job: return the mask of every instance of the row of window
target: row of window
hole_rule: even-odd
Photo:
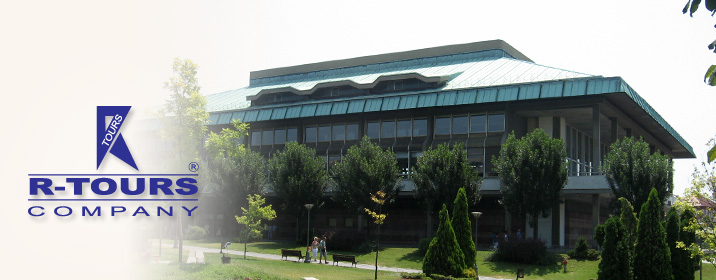
[[[325,142],[332,141],[357,140],[359,137],[359,125],[354,123],[355,124],[337,124],[317,126],[310,126],[305,128],[305,136],[304,134],[305,143]]]
[[[505,130],[505,118],[504,114],[477,114],[473,115],[451,116],[443,117],[437,117],[435,123],[435,135],[465,134],[470,133],[501,132]]]
[[[409,119],[405,120],[392,120],[372,121],[367,123],[366,130],[366,135],[372,139],[378,139],[383,138],[383,139],[399,137],[415,137],[426,136],[428,131],[427,124],[427,119]]]
[[[298,139],[298,128],[278,128],[276,129],[272,129],[256,130],[251,132],[251,146],[269,145],[276,144],[285,144],[286,142],[297,141]]]

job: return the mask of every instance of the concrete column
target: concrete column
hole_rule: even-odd
[[[565,247],[565,240],[566,220],[566,209],[565,205],[566,201],[563,202],[559,204],[559,246],[564,247]]]
[[[596,173],[599,172],[601,162],[600,143],[600,106],[601,105],[597,104],[592,107],[593,112],[592,121],[592,137],[593,141],[592,154],[593,155],[592,160],[592,173]]]
[[[506,209],[505,211],[505,228],[502,230],[510,230],[512,226],[512,220],[511,215]],[[501,233],[502,233],[502,231],[498,232]]]
[[[610,118],[610,143],[607,144],[615,143],[618,138],[618,122],[617,118]]]

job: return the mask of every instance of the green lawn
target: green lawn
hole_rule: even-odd
[[[245,278],[268,280],[299,279],[308,276],[320,279],[345,279],[349,280],[368,279],[373,279],[374,271],[368,270],[319,264],[315,263],[309,264],[287,261],[264,260],[249,257],[245,260],[241,257],[233,256],[231,264],[221,264],[220,254],[205,254],[205,264],[186,264],[181,267],[177,264],[153,264],[145,266],[146,279],[195,279],[199,280],[230,279],[247,279]],[[400,274],[378,271],[378,279],[391,280],[400,279]],[[168,257],[177,258],[175,248],[172,254],[167,252]]]
[[[321,277],[307,274],[302,276],[313,276],[319,279],[337,279],[332,273],[340,273],[342,279],[369,279],[373,277],[372,271],[360,269],[341,268],[333,267],[335,269],[342,269],[337,272],[329,269],[330,265],[321,266],[314,264],[309,265],[293,262],[252,259],[245,261],[238,256],[233,256],[232,268],[215,268],[208,255],[206,268],[201,270],[210,270],[214,273],[230,273],[223,270],[236,270],[245,271],[245,275],[262,271],[271,271],[272,275],[254,274],[266,279],[281,279],[285,278],[298,279],[301,273],[309,273],[327,272]],[[567,273],[563,273],[561,264],[556,263],[552,266],[521,265],[510,263],[489,262],[485,260],[491,253],[490,251],[478,251],[478,258],[479,275],[510,279],[515,278],[517,268],[525,268],[526,279],[572,279],[581,280],[596,279],[599,261],[583,261],[569,260]],[[384,266],[417,269],[422,269],[422,258],[417,252],[417,248],[399,248],[391,247],[382,249],[379,255],[379,265]],[[293,242],[256,242],[248,244],[247,251],[252,252],[280,255],[280,249],[293,249],[305,251],[304,247]],[[182,270],[177,275],[167,274],[170,279],[205,279],[199,275],[206,272]],[[331,251],[329,246],[329,253],[345,253],[355,255],[358,261],[363,264],[373,264],[375,260],[375,253],[357,254],[352,252],[336,251]],[[183,244],[211,248],[219,248],[220,241],[187,240]],[[709,264],[704,264],[703,279],[716,279],[716,268]],[[175,249],[163,248],[163,259],[175,262],[178,257]],[[229,249],[237,251],[243,251],[243,244],[233,243]],[[173,269],[177,271],[178,267],[174,264],[161,269],[155,269],[167,273]],[[384,273],[384,279],[398,279],[398,274]],[[173,240],[164,240],[163,244],[172,244]],[[219,256],[211,256],[216,259],[216,264],[220,263]],[[697,270],[695,279],[699,279],[699,274]],[[356,278],[343,278],[344,273],[349,277]],[[215,277],[224,279],[231,276],[221,276],[225,278]],[[155,239],[154,245],[158,244]],[[158,250],[154,247],[153,252]]]

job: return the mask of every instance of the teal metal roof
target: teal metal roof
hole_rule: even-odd
[[[248,122],[385,111],[432,107],[460,105],[593,95],[623,92],[693,154],[692,148],[663,118],[620,77],[601,77],[555,68],[513,58],[499,49],[480,52],[414,59],[403,61],[391,62],[256,79],[251,81],[251,86],[206,96],[207,110],[210,114],[210,125],[228,124],[233,118]],[[381,77],[412,73],[427,77],[446,76],[451,78],[440,88],[431,90],[411,91],[378,95],[374,94],[356,97],[305,101],[294,103],[250,107],[246,98],[267,89],[288,88],[299,90],[313,89],[327,83],[339,81],[348,81],[358,84],[372,83]]]

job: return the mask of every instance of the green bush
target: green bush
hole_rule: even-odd
[[[421,238],[418,245],[418,252],[421,256],[425,256],[426,253],[433,238]]]
[[[630,263],[631,254],[630,245],[630,240],[627,236],[627,233],[619,217],[611,217],[604,225],[605,236],[603,242],[602,260],[599,264],[598,276],[598,280],[629,280],[633,278]]]
[[[453,206],[452,218],[451,222],[454,229],[456,238],[464,256],[464,261],[467,267],[473,266],[476,262],[476,250],[472,233],[472,225],[470,221],[470,215],[468,212],[468,207],[467,196],[464,188],[460,188],[457,193]]]
[[[601,254],[596,250],[590,249],[584,237],[579,237],[576,249],[570,250],[567,253],[570,259],[587,260],[598,260]]]
[[[666,233],[662,223],[662,204],[656,189],[652,188],[647,201],[641,207],[637,229],[637,242],[635,248],[634,265],[633,267],[634,279],[673,279],[673,274],[671,264],[671,258],[668,246],[666,242]]]
[[[499,241],[498,248],[488,257],[488,261],[497,262],[509,262],[527,264],[533,264],[545,266],[557,264],[556,263],[562,259],[558,254],[548,252],[545,244],[541,240],[533,239],[523,239],[506,242],[502,240]]]
[[[193,240],[204,239],[208,235],[207,230],[203,228],[198,226],[190,226],[185,235],[185,239],[189,240]]]

